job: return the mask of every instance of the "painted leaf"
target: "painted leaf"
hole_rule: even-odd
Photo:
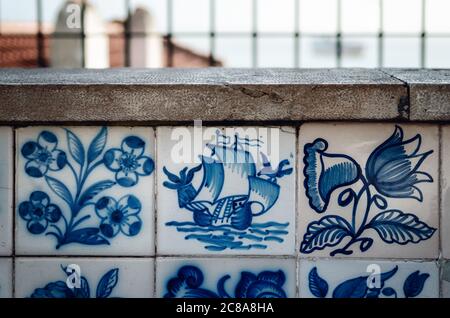
[[[116,184],[117,183],[111,180],[104,180],[93,184],[82,194],[78,202],[79,205],[81,206],[93,198],[101,192],[105,190],[110,188]]]
[[[404,283],[403,290],[406,298],[410,298],[418,296],[422,291],[426,280],[427,280],[430,275],[428,273],[424,273],[420,274],[420,273],[421,272],[418,271],[414,272],[408,276]]]
[[[90,145],[88,149],[88,155],[87,159],[89,163],[93,162],[103,151],[106,144],[107,136],[107,127],[103,127],[93,140]]]
[[[333,298],[364,298],[368,289],[367,284],[367,280],[368,276],[361,276],[356,278],[345,281],[336,287],[333,293]]]
[[[309,224],[307,231],[304,235],[300,250],[303,253],[310,253],[316,250],[321,250],[328,246],[334,246],[340,243],[343,238],[351,234],[350,225],[344,218],[334,215],[324,217],[318,221],[315,221]]]
[[[47,176],[46,175],[45,179],[47,183],[54,193],[58,195],[59,197],[65,201],[71,206],[73,205],[73,199],[71,194],[68,188],[60,181],[54,178]]]
[[[99,298],[107,298],[112,292],[112,291],[117,284],[118,280],[118,271],[120,271],[116,268],[112,269],[105,274],[101,279],[98,284],[96,293],[96,297]]]
[[[73,133],[69,130],[65,130],[67,131],[68,147],[71,154],[73,158],[76,162],[82,166],[84,164],[85,158],[85,151],[83,146],[79,138]]]
[[[328,292],[328,284],[324,279],[319,276],[317,271],[317,267],[315,267],[309,272],[308,279],[310,292],[316,297],[321,298],[325,298]]]
[[[90,289],[89,284],[85,277],[81,276],[80,288],[74,288],[74,294],[76,298],[90,298]]]
[[[69,243],[69,242],[85,244],[90,245],[100,245],[105,244],[109,245],[109,241],[106,240],[106,239],[99,235],[99,229],[97,228],[84,228],[70,232],[66,239],[66,242]]]
[[[377,231],[382,240],[388,243],[397,243],[403,245],[410,242],[417,243],[422,240],[425,240],[431,237],[436,230],[435,228],[430,227],[425,223],[419,220],[418,217],[412,214],[408,214],[398,210],[387,210],[376,215],[367,226]]]
[[[393,288],[389,287],[382,289],[382,294],[385,296],[390,297],[396,294],[395,290]]]

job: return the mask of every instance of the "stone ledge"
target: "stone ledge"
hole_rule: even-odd
[[[406,70],[397,69],[387,70],[387,73],[405,82],[409,86],[410,108],[410,120],[421,120],[430,121],[434,120],[441,121],[450,120],[450,69],[444,70],[404,69]]]
[[[306,70],[292,69],[230,69],[210,68],[206,69],[159,69],[151,70],[129,69],[89,70],[61,70],[49,69],[27,70],[16,69],[0,70],[0,122],[30,123],[35,122],[81,122],[92,121],[149,123],[170,122],[187,122],[197,119],[213,122],[218,121],[271,121],[342,120],[442,120],[443,116],[430,116],[429,112],[418,112],[419,99],[411,95],[414,115],[408,115],[408,80],[403,79],[405,70],[331,69]],[[431,103],[440,98],[443,105],[448,105],[448,82],[440,83],[444,79],[436,78],[437,83],[430,84],[438,96],[429,93],[425,96]],[[436,86],[442,86],[441,91],[436,91]],[[443,119],[450,119],[449,115]]]

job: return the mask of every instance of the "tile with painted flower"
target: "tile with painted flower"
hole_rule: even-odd
[[[157,228],[158,242],[157,249],[159,255],[215,254],[278,255],[294,255],[295,248],[295,129],[290,127],[158,127],[157,132],[158,156],[157,202],[158,206]]]
[[[439,221],[438,198],[438,158],[439,150],[438,127],[433,125],[355,124],[328,124],[310,123],[301,126],[299,141],[300,146],[299,173],[299,248],[302,256],[345,256],[395,258],[438,258],[438,230]]]
[[[152,298],[154,293],[154,259],[138,259],[122,258],[118,259],[102,258],[16,258],[15,292],[17,298]]]
[[[156,297],[168,298],[295,298],[296,286],[296,280],[295,259],[288,259],[247,258],[231,259],[205,258],[203,259],[195,258],[183,259],[177,258],[158,258],[156,266]]]
[[[133,255],[152,255],[154,251],[154,153],[155,149],[153,128],[105,127],[28,127],[18,129],[16,141],[17,178],[16,215],[16,254],[23,255]]]
[[[324,260],[318,261],[300,260],[299,273],[300,298],[435,298],[439,297],[439,272],[436,262],[397,262],[372,260],[368,261],[354,260]]]

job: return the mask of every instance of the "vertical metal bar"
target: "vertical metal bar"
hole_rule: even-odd
[[[173,61],[174,59],[174,48],[172,40],[173,33],[173,1],[171,0],[167,0],[167,37],[166,35],[167,43],[167,66],[169,67],[173,67],[174,65]]]
[[[125,67],[130,67],[131,65],[131,33],[131,21],[132,17],[131,10],[131,5],[130,0],[124,0],[126,16],[124,28],[124,38],[125,42],[124,49],[124,61]]]
[[[383,57],[384,51],[384,42],[383,44],[384,38],[384,32],[383,34],[384,28],[384,14],[383,12],[384,8],[383,3],[384,5],[383,0],[379,0],[379,23],[378,44],[378,67],[383,67],[384,60],[383,62],[384,56]]]
[[[210,8],[209,13],[209,25],[210,29],[209,42],[210,49],[209,60],[209,66],[214,66],[215,64],[215,31],[216,27],[215,22],[216,18],[215,13],[216,15],[216,4],[215,0],[210,0],[209,3]]]
[[[84,0],[83,0],[81,4],[81,15],[80,19],[81,25],[81,31],[80,35],[81,43],[80,48],[81,46],[81,67],[84,68],[86,67],[85,44],[86,39],[85,24],[85,16],[86,4]]]
[[[257,67],[258,63],[258,37],[257,28],[258,30],[257,23],[257,0],[253,0],[252,3],[252,67]]]
[[[295,0],[294,5],[294,29],[295,27],[294,36],[294,67],[298,68],[299,66],[300,68],[300,0]]]
[[[42,19],[43,21],[42,12],[42,0],[37,0],[36,2],[37,18],[37,28],[38,26],[36,41],[37,39],[37,66],[40,67],[45,67],[44,46],[44,37],[42,27]]]
[[[342,64],[342,20],[341,22],[342,14],[342,5],[341,0],[337,0],[337,23],[336,44],[336,64],[338,68],[340,68]]]
[[[426,60],[426,0],[422,0],[422,5],[421,28],[421,38],[420,59],[420,64],[421,68],[425,68]]]

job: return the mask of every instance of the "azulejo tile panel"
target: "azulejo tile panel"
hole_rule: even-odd
[[[154,132],[153,128],[105,127],[29,127],[17,129],[16,159],[17,165],[16,178],[16,255],[154,255],[154,164],[155,153]]]
[[[300,260],[299,273],[300,298],[421,298],[434,298],[439,297],[439,272],[437,264],[433,262],[404,262],[348,260],[332,260],[315,261]]]
[[[0,203],[0,255],[11,255],[12,251],[12,231],[13,215],[12,211],[13,173],[13,149],[12,145],[13,141],[12,133],[12,129],[8,127],[0,127]]]
[[[17,298],[118,298],[150,298],[154,296],[154,259],[134,259],[122,258],[118,259],[102,258],[25,258],[16,258],[15,294]]]
[[[197,127],[158,127],[157,132],[158,156],[157,161],[157,204],[158,208],[157,227],[157,250],[159,255],[217,255],[221,254],[270,255],[293,255],[295,251],[295,129],[288,127],[223,127],[219,129],[211,127],[202,129]]]
[[[296,286],[296,268],[295,259],[253,258],[229,258],[225,259],[213,258],[188,258],[184,259],[176,258],[157,258],[156,296],[168,298],[282,298],[295,298]]]
[[[12,289],[13,291],[12,284],[13,279],[12,266],[12,258],[2,258],[4,257],[0,258],[0,298],[11,298],[12,296]]]
[[[301,126],[299,138],[300,151],[299,166],[299,233],[300,251],[302,256],[320,256],[392,258],[438,258],[438,236],[439,218],[438,195],[438,162],[439,148],[438,127],[434,125],[352,124],[343,123],[335,124],[328,123],[318,124],[309,123]]]

